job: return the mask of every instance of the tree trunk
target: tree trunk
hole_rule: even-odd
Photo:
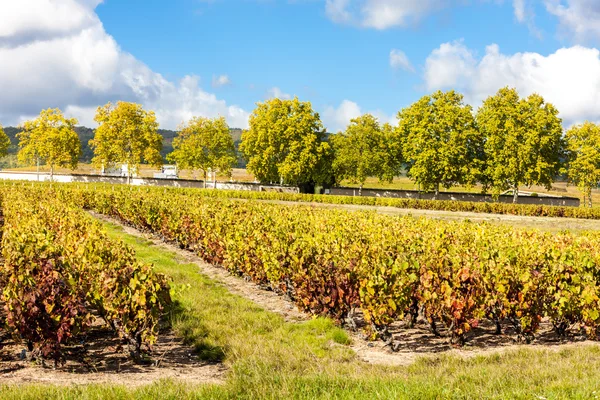
[[[37,181],[40,181],[40,159],[38,156],[36,160],[37,170]]]
[[[438,200],[440,191],[440,187],[439,183],[436,183],[435,188],[435,190],[433,200]]]
[[[359,187],[359,197],[362,196],[362,192],[363,184],[362,182]]]
[[[588,207],[591,208],[592,208],[592,187],[590,186],[587,190],[587,197]]]
[[[213,189],[216,189],[217,188],[216,184],[217,186],[217,180],[216,171],[214,171],[213,174]]]
[[[127,185],[130,185],[131,183],[132,177],[131,168],[129,163],[126,164],[127,168],[126,170],[127,180]],[[122,165],[121,168],[122,170]]]
[[[205,190],[207,187],[207,173],[208,172],[204,171],[204,179],[203,186]]]
[[[54,170],[54,166],[52,163],[50,166],[50,179],[52,183],[53,181]]]
[[[516,204],[518,200],[518,192],[519,194],[518,188],[516,185],[513,189],[513,204]]]

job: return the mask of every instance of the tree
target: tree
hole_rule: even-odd
[[[8,148],[9,148],[11,144],[10,139],[3,129],[1,124],[0,126],[0,157],[5,157],[8,153]]]
[[[403,157],[407,165],[407,174],[426,191],[435,190],[434,198],[438,197],[441,185],[447,189],[454,185],[464,184],[469,185],[475,183],[481,172],[483,162],[482,157],[483,140],[476,127],[471,106],[463,104],[463,96],[455,91],[444,92],[438,91],[433,94],[425,96],[398,114],[399,124],[397,128],[402,141],[402,149]]]
[[[520,185],[544,185],[548,190],[560,170],[563,147],[562,135],[563,131],[562,122],[558,115],[558,111],[551,103],[546,103],[540,95],[534,94],[522,100],[515,89],[501,88],[497,94],[486,99],[478,111],[476,118],[479,128],[485,139],[486,168],[484,175],[496,196],[510,188],[513,192],[513,202],[517,202]]]
[[[248,162],[247,169],[260,181],[264,183],[283,183],[295,185],[312,184],[322,184],[328,182],[332,177],[331,171],[332,153],[329,143],[325,141],[325,132],[318,113],[313,112],[310,102],[301,102],[296,98],[292,100],[283,100],[275,98],[259,104],[249,118],[249,129],[243,132],[240,148]]]
[[[37,119],[25,122],[22,126],[22,131],[16,135],[19,137],[19,145],[18,158],[21,163],[32,165],[43,163],[50,166],[51,178],[52,180],[55,167],[67,167],[73,170],[77,168],[79,158],[81,154],[81,144],[78,136],[74,129],[78,120],[65,118],[59,109],[48,109],[42,111]]]
[[[584,197],[584,206],[592,207],[592,198],[591,194],[592,188],[597,187],[600,182],[600,126],[587,121],[580,125],[572,127],[566,134],[566,146],[568,161],[568,167],[567,171],[569,180],[577,184]]]
[[[160,152],[162,148],[162,137],[158,132],[158,125],[154,112],[150,111],[145,111],[141,105],[127,102],[119,102],[115,105],[110,103],[98,108],[95,120],[99,125],[95,133],[94,139],[90,140],[90,145],[94,150],[94,157],[91,161],[96,167],[111,168],[118,164],[125,164],[127,168],[127,184],[133,175],[138,173],[140,164],[144,162],[159,168],[163,162]]]
[[[177,136],[173,141],[173,145],[174,151],[167,156],[168,160],[175,162],[182,169],[196,170],[197,169],[202,170],[204,174],[204,186],[206,187],[207,174],[209,170],[214,171],[219,171],[224,174],[231,176],[232,167],[236,164],[237,159],[233,140],[229,132],[229,128],[224,117],[212,119],[194,117],[188,124],[182,127]]]
[[[401,172],[401,159],[392,153],[393,130],[388,123],[382,127],[377,119],[369,113],[360,117],[352,119],[345,132],[341,132],[332,136],[330,140],[334,150],[333,171],[338,182],[347,179],[352,183],[359,183],[359,196],[362,195],[362,189],[367,177],[376,176],[381,181],[391,182],[395,176]]]

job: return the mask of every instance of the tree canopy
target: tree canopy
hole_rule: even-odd
[[[464,104],[462,95],[453,91],[446,92],[438,91],[431,95],[424,96],[415,103],[399,112],[398,116],[399,124],[397,128],[399,135],[402,139],[402,154],[407,166],[408,176],[421,186],[424,191],[434,190],[437,198],[440,186],[447,188],[459,184],[471,184],[475,182],[481,173],[482,165],[482,139],[476,127],[471,107]]]
[[[73,127],[79,122],[75,119],[66,119],[59,109],[48,109],[42,111],[36,120],[26,121],[22,126],[22,131],[17,135],[19,139],[19,147],[18,156],[19,162],[29,165],[34,165],[38,163],[42,163],[50,166],[51,177],[53,177],[55,167],[67,167],[73,170],[77,168],[79,158],[81,154],[81,143]]]
[[[249,118],[249,129],[243,132],[240,149],[248,161],[247,168],[261,183],[281,183],[296,185],[315,183],[319,184],[324,183],[331,179],[331,171],[332,151],[329,143],[325,141],[325,132],[318,113],[314,112],[309,102],[302,102],[295,98],[291,100],[283,100],[275,98],[259,104]]]
[[[361,194],[363,185],[368,177],[378,177],[380,181],[391,182],[395,176],[401,172],[401,159],[397,150],[400,144],[394,143],[394,129],[388,124],[381,126],[378,119],[368,113],[360,117],[352,119],[345,131],[331,136],[330,141],[334,150],[333,170],[338,183],[347,178],[351,183],[360,183],[359,195]]]
[[[591,194],[592,188],[597,187],[600,182],[600,126],[590,122],[585,123],[575,126],[568,130],[566,134],[566,146],[568,161],[568,177],[570,181],[578,185],[584,196],[584,206],[592,207],[592,198]]]
[[[127,102],[119,102],[115,105],[110,103],[98,108],[95,120],[99,125],[95,133],[94,139],[90,140],[90,145],[94,150],[94,157],[91,162],[98,167],[109,168],[121,163],[127,165],[128,171],[128,180],[139,171],[140,164],[144,162],[153,166],[161,166],[163,162],[161,154],[162,144],[162,137],[158,132],[158,125],[154,111],[145,111],[141,105]]]
[[[486,99],[478,111],[476,118],[479,128],[485,139],[486,168],[485,176],[495,195],[509,189],[513,190],[514,200],[517,201],[519,185],[542,185],[549,188],[560,170],[563,145],[562,140],[562,121],[558,116],[558,111],[551,103],[546,103],[540,95],[534,94],[522,99],[514,88],[501,88],[497,94]]]
[[[10,139],[6,133],[4,131],[2,125],[0,125],[0,157],[6,156],[8,152],[8,148],[10,147],[11,143]]]
[[[195,117],[181,128],[173,142],[174,151],[167,156],[168,160],[176,163],[180,169],[197,170],[203,171],[206,185],[207,171],[219,171],[223,174],[230,176],[233,167],[236,163],[237,159],[233,140],[230,134],[230,130],[224,117],[211,119],[199,117]]]

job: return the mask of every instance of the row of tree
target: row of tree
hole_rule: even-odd
[[[558,110],[536,93],[522,99],[514,88],[502,88],[494,95],[487,98],[476,112],[465,103],[462,95],[454,91],[438,91],[421,99],[399,112],[397,127],[380,121],[369,113],[352,120],[345,131],[327,137],[319,118],[308,103],[275,99],[259,104],[250,118],[248,130],[244,132],[240,148],[248,160],[248,170],[262,181],[280,181],[293,184],[306,183],[329,184],[346,180],[360,185],[360,192],[368,177],[377,177],[382,181],[390,182],[404,171],[423,191],[433,191],[437,197],[441,187],[481,184],[484,192],[491,191],[495,196],[511,190],[516,203],[520,186],[540,185],[550,189],[554,179],[566,173],[570,181],[577,184],[585,195],[585,204],[591,206],[591,190],[600,183],[600,126],[588,122],[571,128],[565,134]]]
[[[438,193],[441,187],[479,184],[496,195],[511,189],[516,202],[519,186],[543,185],[549,187],[562,172],[582,189],[586,205],[591,205],[591,189],[600,182],[600,126],[588,122],[571,128],[565,134],[556,108],[536,94],[522,99],[515,89],[504,88],[488,98],[476,112],[465,103],[462,95],[454,91],[438,92],[426,96],[399,112],[397,126],[382,124],[374,116],[367,114],[352,120],[344,132],[327,135],[319,116],[308,101],[273,99],[259,104],[249,118],[249,129],[243,132],[240,150],[247,161],[247,168],[260,182],[299,185],[329,185],[346,180],[363,186],[368,177],[377,177],[382,181],[390,182],[404,171],[423,190]],[[93,165],[106,168],[121,164],[127,165],[129,178],[138,172],[140,164],[162,165],[162,140],[155,114],[134,103],[120,102],[99,107],[95,119],[98,125],[90,144],[94,152]],[[209,170],[229,176],[237,160],[234,144],[225,119],[195,117],[181,127],[173,143],[174,151],[166,156],[182,170],[203,171],[205,181]],[[28,164],[47,164],[53,175],[55,167],[76,168],[81,150],[78,136],[74,130],[77,120],[65,118],[59,109],[49,109],[41,112],[38,118],[24,123],[19,134],[19,161]],[[6,153],[10,141],[0,128],[0,154]]]
[[[98,125],[93,138],[89,143],[94,153],[91,163],[102,170],[126,164],[128,179],[137,174],[142,163],[157,167],[163,166],[163,158],[161,154],[163,138],[158,131],[159,126],[154,112],[144,110],[140,104],[124,102],[113,103],[98,108],[95,119]],[[52,178],[56,167],[76,169],[81,155],[81,145],[79,137],[75,130],[78,120],[66,118],[59,109],[48,109],[42,111],[36,119],[23,123],[17,136],[19,142],[18,161],[27,165],[48,165]],[[214,119],[194,118],[181,128],[173,142],[174,151],[166,156],[168,160],[177,164],[181,169],[200,170],[204,172],[205,179],[209,170],[230,174],[237,160],[233,139],[223,117]],[[0,156],[6,155],[11,142],[0,126]]]
[[[503,88],[496,95],[489,97],[474,114],[472,107],[464,103],[462,95],[453,91],[435,93],[424,97],[398,113],[398,126],[381,125],[372,116],[366,115],[353,120],[345,131],[334,136],[334,170],[338,175],[363,185],[367,176],[378,176],[381,180],[390,181],[405,165],[408,175],[424,190],[439,193],[440,187],[449,188],[456,185],[472,185],[479,183],[496,195],[510,189],[517,198],[519,185],[541,185],[549,187],[560,172],[565,155],[562,122],[555,107],[536,94],[521,99],[515,89]]]

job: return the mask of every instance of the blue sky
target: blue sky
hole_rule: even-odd
[[[244,127],[255,103],[273,96],[285,98],[295,96],[312,102],[330,132],[343,128],[349,119],[367,111],[391,123],[399,110],[436,89],[455,89],[465,93],[465,100],[476,108],[484,98],[503,86],[515,86],[524,96],[537,91],[558,106],[567,126],[587,119],[600,121],[600,19],[600,2],[593,0],[270,0],[127,0],[28,0],[0,3],[0,65],[11,59],[13,66],[0,66],[0,87],[8,88],[0,96],[0,123],[9,126],[35,115],[41,108],[60,107],[83,124],[94,126],[93,115],[97,105],[121,99],[140,102],[156,112],[164,128],[173,128],[193,115],[215,116],[225,115],[231,125]]]

